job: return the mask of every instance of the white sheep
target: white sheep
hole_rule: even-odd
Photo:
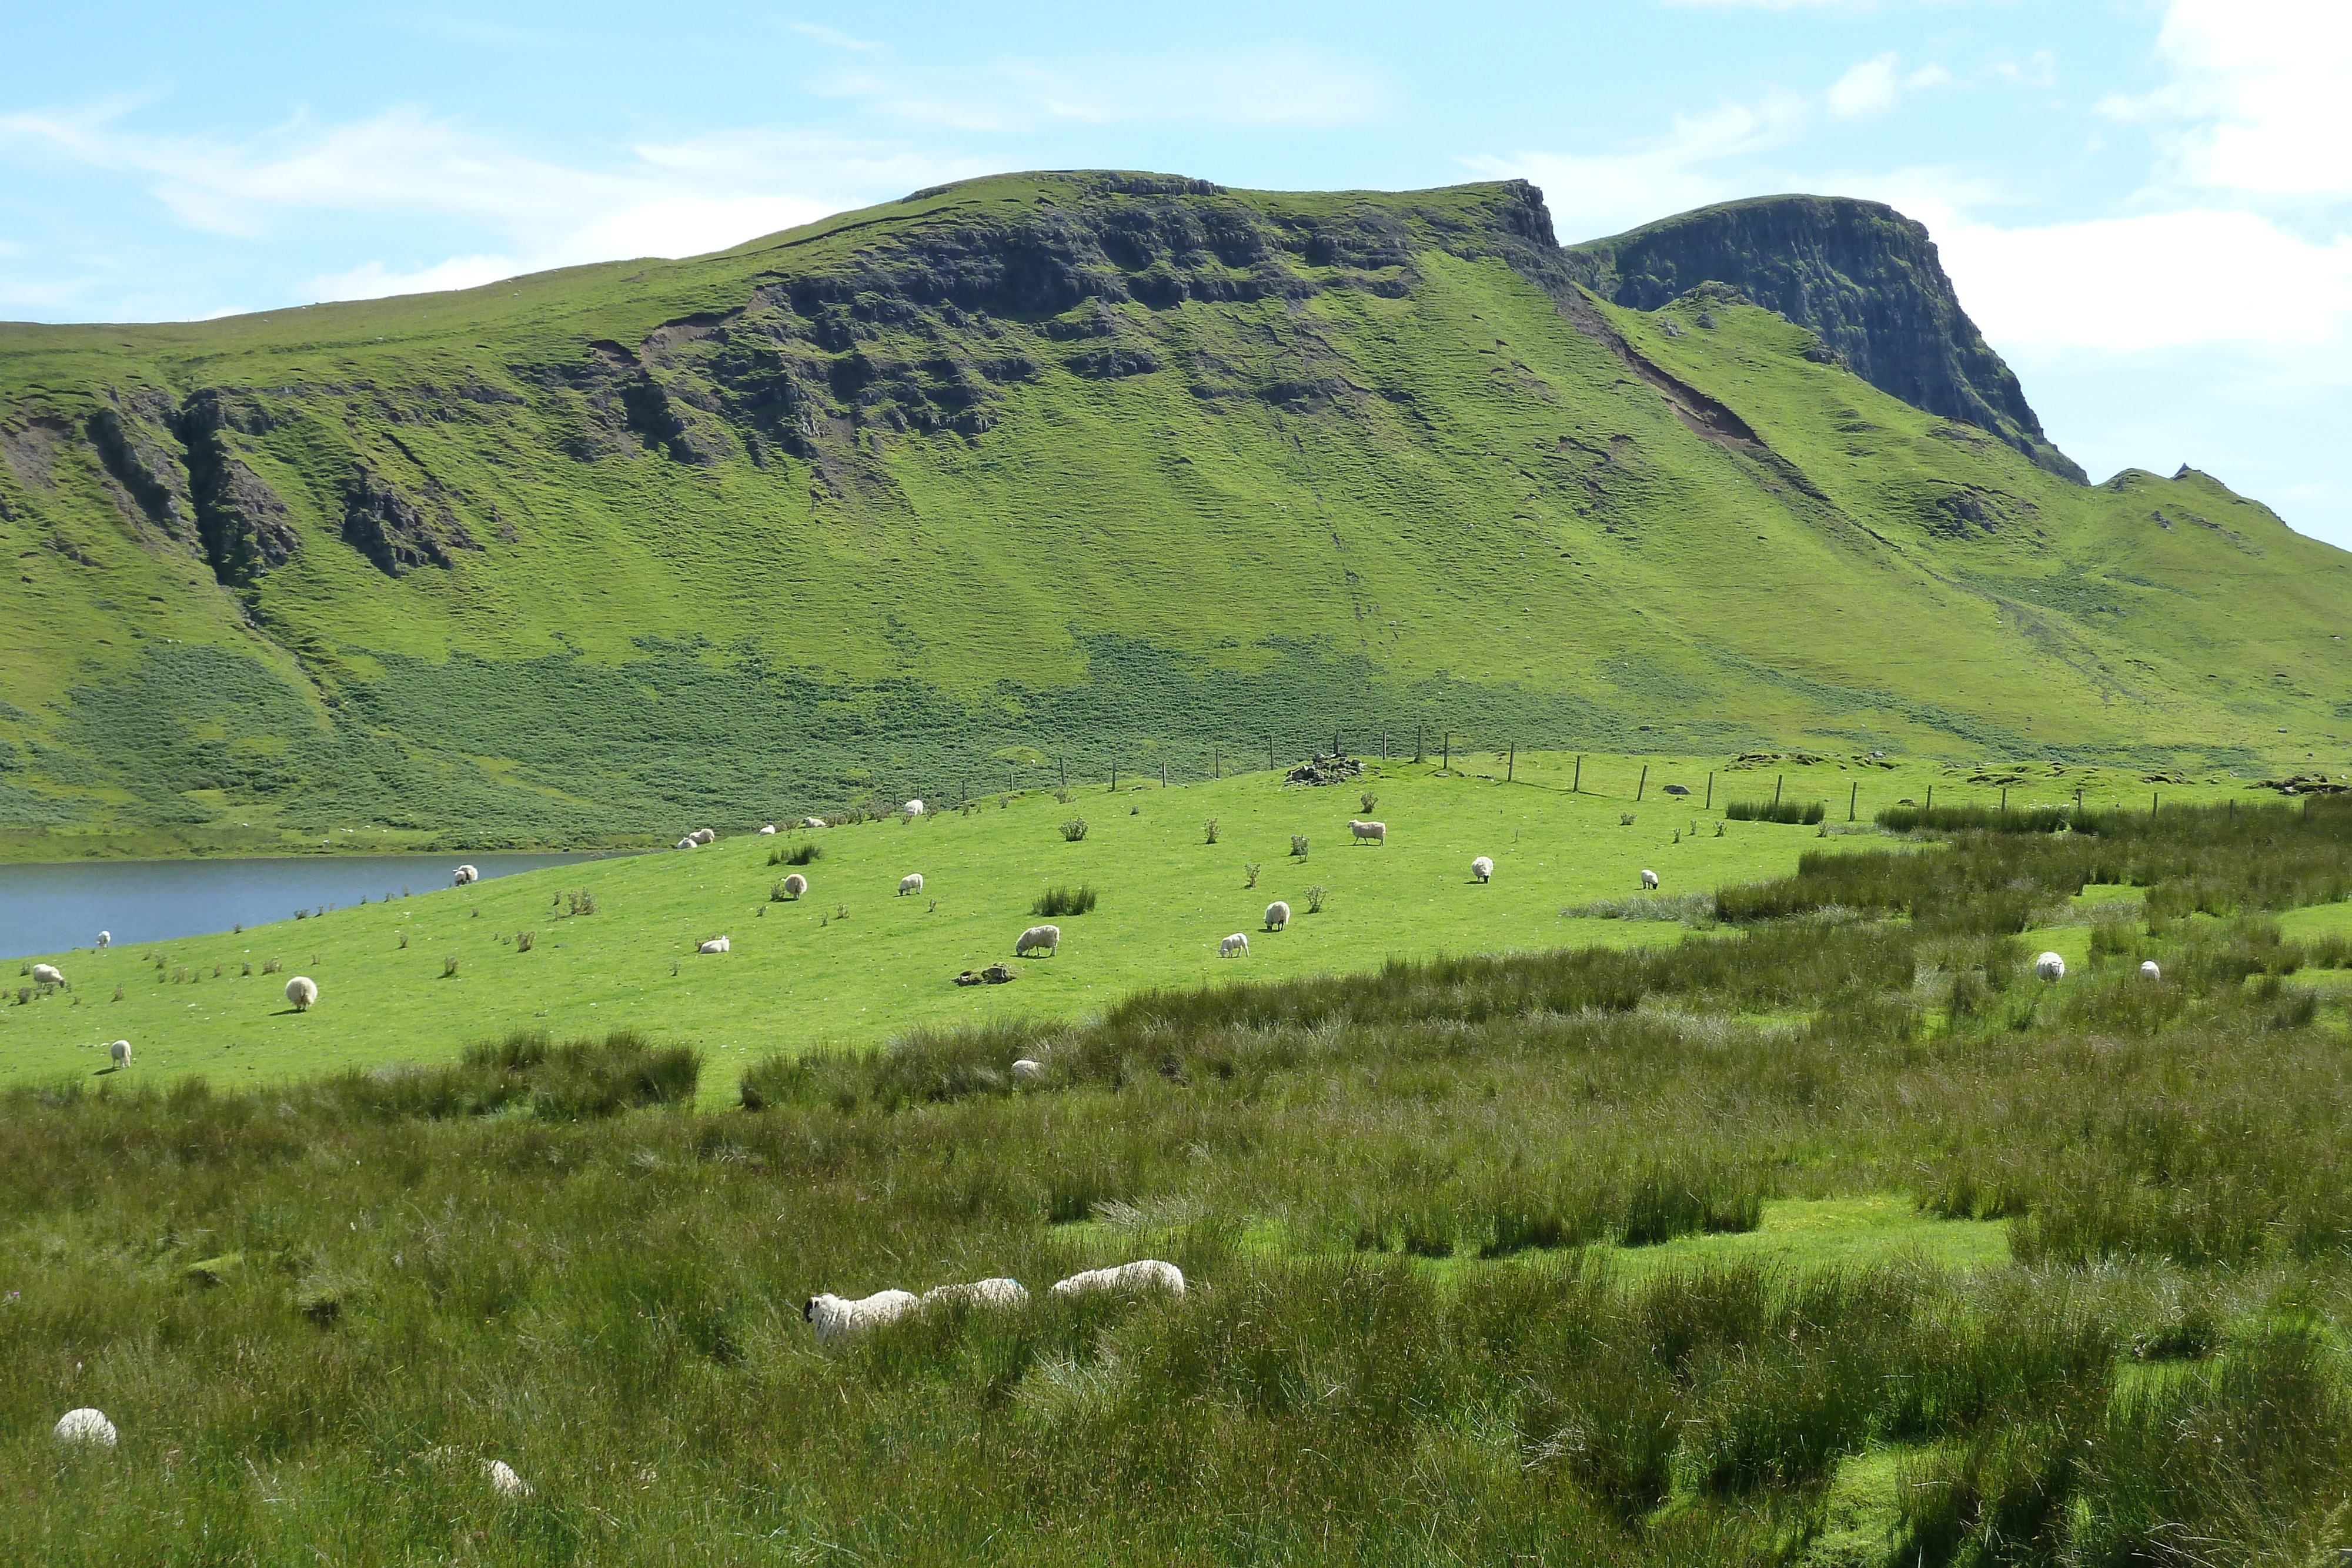
[[[91,1445],[111,1448],[118,1445],[118,1431],[102,1411],[93,1407],[79,1407],[66,1413],[56,1424],[53,1433],[57,1441],[68,1446]]]
[[[1660,885],[1658,874],[1653,870],[1644,868],[1640,874],[1641,887],[1645,891],[1656,891]]]
[[[485,1462],[483,1468],[485,1476],[493,1491],[504,1499],[516,1500],[530,1496],[531,1490],[504,1460],[492,1459]]]
[[[803,818],[801,825],[804,828],[811,829],[821,829],[826,826],[824,820],[818,817],[812,816]]]
[[[692,835],[680,839],[674,847],[678,850],[691,850],[698,847],[698,842]]]
[[[1110,1268],[1085,1271],[1058,1281],[1050,1289],[1053,1294],[1068,1298],[1097,1291],[1133,1292],[1157,1287],[1181,1298],[1187,1291],[1183,1276],[1176,1265],[1157,1260],[1143,1260]]]
[[[898,888],[898,895],[903,896],[921,893],[924,886],[924,877],[919,873],[910,873],[901,879]]]
[[[1384,822],[1351,820],[1349,824],[1355,841],[1377,841],[1384,846],[1386,830]]]
[[[319,988],[315,981],[306,977],[298,976],[289,980],[285,988],[285,996],[298,1012],[306,1012],[318,999]]]
[[[1049,924],[1033,926],[1023,933],[1016,942],[1015,956],[1020,956],[1038,948],[1044,948],[1049,956],[1057,956],[1060,931],[1057,925]]]
[[[1483,883],[1490,882],[1495,869],[1495,864],[1491,857],[1481,855],[1474,859],[1471,865],[1471,873],[1475,881]]]
[[[2139,967],[2139,972],[2143,978],[2152,981],[2161,980],[2161,971],[2159,966],[2153,960],[2143,961]]]
[[[1267,905],[1264,917],[1264,928],[1271,932],[1285,929],[1291,914],[1290,907],[1286,901],[1276,900]]]
[[[927,809],[924,801],[919,799],[914,799],[906,802],[904,809],[907,815],[911,818],[924,815]]]
[[[759,831],[758,836],[774,836],[778,831],[774,824],[771,823],[762,826]]]
[[[463,864],[457,868],[453,875],[453,885],[461,887],[470,884],[479,880],[480,874],[477,867],[471,864]]]
[[[1246,933],[1234,933],[1224,937],[1220,944],[1219,956],[1224,957],[1239,955],[1246,957],[1250,952]]]
[[[1045,1071],[1043,1063],[1034,1059],[1023,1058],[1013,1061],[1011,1066],[1011,1073],[1014,1082],[1022,1084],[1034,1084],[1043,1082]]]
[[[2045,951],[2039,956],[2034,966],[2036,976],[2042,980],[2054,982],[2064,978],[2065,966],[2063,956],[2054,952]]]
[[[100,949],[108,948],[110,945],[110,932],[102,930],[98,934],[96,946]]]
[[[782,883],[782,889],[789,898],[796,900],[803,896],[808,889],[808,880],[798,872],[786,875]]]
[[[967,1283],[941,1285],[925,1292],[920,1299],[920,1305],[926,1309],[961,1302],[974,1308],[1019,1310],[1027,1306],[1030,1299],[1029,1292],[1015,1280],[1006,1277],[997,1277]]]
[[[62,972],[55,967],[47,964],[35,964],[31,969],[31,977],[37,985],[47,987],[62,987],[66,982]]]
[[[109,1046],[109,1054],[113,1066],[118,1069],[127,1067],[132,1060],[132,1049],[128,1040],[117,1040]]]
[[[729,937],[723,936],[718,938],[705,941],[698,945],[698,952],[704,955],[723,954],[731,952],[731,945]]]
[[[715,842],[716,831],[709,828],[694,831],[690,836],[699,844],[707,845]]]
[[[919,1298],[905,1291],[892,1288],[858,1300],[847,1300],[830,1293],[819,1293],[803,1305],[803,1319],[812,1324],[819,1342],[829,1345],[843,1343],[850,1337],[887,1323],[919,1307]]]

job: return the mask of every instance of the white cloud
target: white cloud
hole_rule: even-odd
[[[1895,74],[1897,55],[1888,52],[1853,66],[1828,89],[1827,103],[1833,115],[1847,118],[1884,112],[1895,107],[1900,95]]]
[[[1955,78],[1952,72],[1940,64],[1931,64],[1914,71],[1905,78],[1903,85],[1906,90],[1920,91],[1950,84]]]
[[[2352,142],[2352,11],[2336,0],[2174,0],[2158,37],[2158,50],[2174,72],[2173,80],[2146,96],[2109,96],[2097,107],[2110,118],[2148,125],[2156,133],[2174,175],[2188,184],[2267,196],[2341,196],[2352,194],[2352,162],[2344,152]]]
[[[2042,89],[2053,87],[2058,79],[2054,57],[2048,49],[2039,49],[2032,52],[2022,64],[2006,59],[1993,61],[1987,68],[1991,75],[2011,85]]]
[[[1664,0],[1669,7],[1685,9],[1743,9],[1774,11],[1821,10],[1856,12],[1873,10],[1876,0]]]
[[[1055,124],[1101,125],[1128,122],[1192,122],[1240,127],[1328,127],[1370,121],[1385,112],[1391,96],[1386,80],[1375,72],[1304,50],[1270,49],[1217,57],[1158,56],[1146,58],[1083,61],[1057,68],[1011,60],[961,62],[951,68],[849,71],[816,87],[827,96],[859,100],[877,112],[911,122],[968,131],[1023,131]]]
[[[347,271],[313,277],[301,287],[308,298],[318,301],[379,298],[392,296],[470,288],[521,274],[529,269],[509,256],[477,255],[451,258],[438,264],[405,271],[390,268],[375,260]]]

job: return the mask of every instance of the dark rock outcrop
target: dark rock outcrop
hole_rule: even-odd
[[[177,432],[184,444],[197,533],[217,580],[230,586],[247,586],[266,570],[283,564],[299,551],[299,537],[282,500],[233,450],[230,433],[265,434],[268,420],[257,410],[244,409],[220,391],[208,389],[189,399],[177,418]]]
[[[399,577],[420,566],[453,567],[450,548],[473,549],[480,548],[445,506],[432,520],[389,479],[361,464],[355,465],[346,486],[342,538],[389,576]]]
[[[1577,279],[1608,300],[1634,308],[1653,310],[1704,282],[1721,282],[1818,333],[1829,350],[1871,384],[1925,411],[1989,431],[2053,473],[2083,483],[2084,472],[2048,441],[2014,374],[1984,340],[1960,305],[1925,226],[1884,204],[1846,198],[1787,195],[1733,202],[1666,218],[1619,235],[1566,247],[1562,258]]]

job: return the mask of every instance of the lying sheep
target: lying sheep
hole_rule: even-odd
[[[803,818],[801,825],[807,829],[821,829],[826,826],[824,820],[818,817],[811,816]]]
[[[492,1459],[485,1462],[483,1469],[485,1476],[493,1491],[502,1498],[512,1500],[530,1496],[531,1490],[504,1460]]]
[[[1219,952],[1221,958],[1237,955],[1247,956],[1249,953],[1249,945],[1245,933],[1234,933],[1221,940]]]
[[[80,1407],[67,1412],[56,1424],[53,1433],[58,1443],[69,1446],[89,1445],[111,1448],[118,1445],[118,1430],[100,1410],[93,1407]]]
[[[919,1302],[925,1309],[960,1303],[974,1308],[1017,1310],[1026,1307],[1030,1300],[1029,1293],[1017,1281],[1007,1277],[997,1277],[967,1283],[941,1285],[925,1292]]]
[[[891,1289],[857,1300],[847,1300],[830,1293],[819,1293],[803,1304],[803,1319],[812,1324],[820,1343],[831,1345],[887,1323],[919,1307],[919,1299],[906,1291]]]
[[[784,878],[781,885],[790,899],[797,900],[804,894],[808,887],[807,878],[799,873],[793,873]]]
[[[705,941],[698,945],[698,953],[706,955],[723,954],[731,951],[731,944],[727,936],[723,936],[718,938]]]
[[[35,964],[31,969],[31,977],[37,985],[46,987],[62,987],[66,982],[62,972],[53,966],[47,964]]]
[[[2065,965],[2062,956],[2054,952],[2045,951],[2040,955],[2035,963],[2035,974],[2042,980],[2054,982],[2063,978],[2065,972]]]
[[[698,847],[698,842],[693,836],[689,835],[679,840],[674,847],[678,850],[690,850]]]
[[[695,840],[697,843],[706,845],[714,843],[716,836],[715,831],[708,828],[694,831],[689,836]]]
[[[1285,929],[1291,914],[1290,907],[1285,901],[1276,900],[1267,905],[1264,917],[1264,930],[1274,931]]]
[[[297,976],[288,982],[284,994],[297,1012],[306,1012],[318,999],[319,988],[316,983],[309,977]]]
[[[2159,966],[2153,960],[2143,961],[2139,967],[2139,972],[2143,978],[2152,981],[2161,980],[2161,973]]]
[[[1659,877],[1654,870],[1644,869],[1640,873],[1641,887],[1645,891],[1656,891],[1660,885]]]
[[[109,1053],[111,1063],[117,1069],[127,1067],[132,1059],[132,1049],[128,1040],[117,1040],[109,1046]]]
[[[1495,869],[1495,863],[1491,857],[1481,855],[1474,859],[1471,865],[1471,873],[1475,881],[1483,883],[1490,882]]]
[[[1013,1061],[1011,1066],[1011,1075],[1017,1084],[1034,1084],[1043,1082],[1045,1070],[1042,1062],[1033,1059],[1024,1058]]]
[[[1182,1273],[1174,1264],[1156,1260],[1144,1260],[1106,1269],[1085,1271],[1056,1282],[1050,1290],[1053,1294],[1068,1298],[1099,1291],[1129,1293],[1150,1288],[1161,1288],[1181,1298],[1187,1290]]]
[[[1031,927],[1023,933],[1016,942],[1015,956],[1020,956],[1038,948],[1044,948],[1049,956],[1057,956],[1060,933],[1057,925],[1049,924]]]
[[[919,873],[911,873],[902,878],[898,885],[898,895],[903,896],[921,893],[924,886],[924,877]]]
[[[907,815],[911,818],[924,815],[927,809],[923,800],[915,798],[906,802],[904,809]]]
[[[100,949],[108,948],[110,945],[110,932],[101,930],[97,936],[96,946]]]
[[[1356,841],[1372,841],[1385,845],[1385,823],[1378,821],[1350,820],[1350,829]]]
[[[774,824],[771,823],[762,826],[759,831],[758,836],[774,836],[778,831]]]
[[[461,864],[453,874],[453,885],[460,887],[468,885],[479,880],[480,873],[473,864]]]

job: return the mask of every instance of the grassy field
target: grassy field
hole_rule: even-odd
[[[1962,831],[1938,848],[1862,839],[1723,894],[1727,930],[1665,947],[1484,956],[1129,996],[1090,1020],[929,1032],[882,1051],[772,1057],[756,1065],[759,1110],[695,1107],[696,1055],[618,1032],[567,1049],[514,1038],[431,1070],[339,1074],[244,1091],[135,1079],[0,1091],[1,1555],[47,1563],[649,1563],[852,1562],[1842,1564],[2136,1563],[2324,1563],[2352,1546],[2352,1128],[2344,1011],[2311,982],[2352,966],[2343,932],[2289,938],[2352,894],[2352,809],[2313,806],[2086,813],[2074,832]],[[832,1351],[812,1339],[802,1300],[1000,1275],[1028,1282],[1024,1308],[930,1310]],[[1040,1287],[1076,1270],[1140,1257],[1180,1264],[1184,1297],[1060,1298]],[[2055,986],[2032,978],[2033,936],[2088,910],[2084,960]],[[86,1404],[117,1423],[114,1449],[61,1451],[49,1426]],[[1020,1051],[1045,1063],[1034,1086],[1003,1071]],[[495,1491],[494,1459],[529,1490]]]
[[[1527,756],[1477,753],[1437,763],[1377,762],[1365,783],[1391,832],[1385,847],[1355,845],[1347,823],[1362,810],[1357,787],[1286,788],[1266,772],[1162,789],[1156,781],[988,800],[915,822],[900,818],[539,873],[415,894],[211,936],[53,956],[73,989],[0,1005],[0,1082],[101,1071],[107,1041],[131,1040],[136,1078],[259,1082],[387,1061],[446,1060],[468,1040],[521,1026],[568,1033],[624,1026],[698,1044],[720,1065],[811,1044],[874,1044],[911,1029],[1087,1015],[1141,987],[1347,972],[1397,956],[1679,940],[1686,927],[1672,919],[1564,918],[1561,911],[1636,894],[1645,867],[1675,896],[1789,872],[1801,852],[1875,842],[1800,825],[1722,821],[1735,798],[1825,803],[1833,828],[1906,798],[1945,804],[2071,805],[2077,786],[2091,808],[2245,795],[2225,782],[2152,785],[2126,768],[1948,768],[1856,758],[1727,767],[1726,758]],[[1015,983],[961,988],[952,976],[1005,959],[1047,886],[1092,887],[1099,900],[1092,913],[1065,917],[1059,955],[1014,962]],[[821,847],[804,899],[776,903],[772,892],[794,867],[769,862],[807,841]],[[320,1005],[297,1015],[283,999],[284,980],[299,973],[320,984]],[[1297,912],[1285,933],[1259,929],[1266,904],[1279,897]],[[1252,937],[1247,958],[1219,959],[1219,940],[1236,930]],[[1468,862],[1481,853],[1497,862],[1491,884],[1472,883]],[[907,873],[926,876],[920,897],[895,894]],[[724,934],[731,952],[699,956],[697,945]],[[1061,825],[1082,816],[1086,838],[1066,842]],[[594,915],[570,914],[580,892],[593,894]],[[1293,833],[1309,840],[1303,861],[1289,854]]]

